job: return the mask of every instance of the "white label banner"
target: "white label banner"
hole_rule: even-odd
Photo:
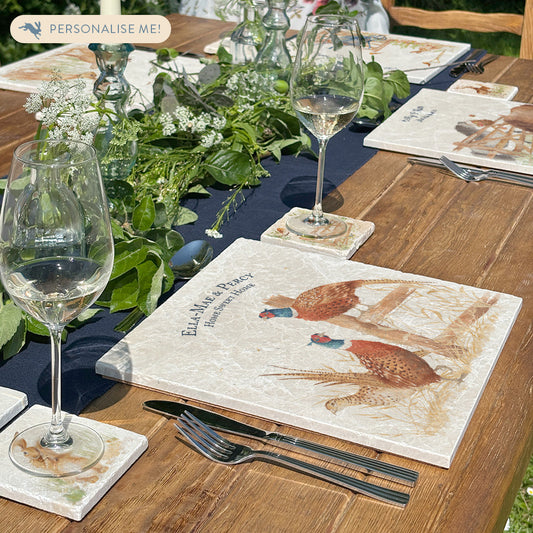
[[[10,30],[12,37],[20,43],[129,43],[135,42],[150,43],[162,43],[170,36],[171,30],[170,22],[164,16],[158,15],[22,15],[15,18],[11,23]]]

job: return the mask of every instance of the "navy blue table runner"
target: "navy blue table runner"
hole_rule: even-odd
[[[296,158],[292,156],[283,156],[279,164],[271,159],[265,160],[263,164],[272,176],[264,179],[259,187],[245,191],[246,200],[221,227],[222,239],[213,239],[205,236],[205,230],[213,224],[216,214],[227,196],[227,191],[211,190],[212,196],[207,199],[188,199],[186,205],[198,213],[200,219],[194,224],[177,228],[187,241],[198,239],[208,239],[214,247],[215,256],[240,237],[258,240],[262,232],[280,218],[293,206],[312,207],[315,191],[317,164],[315,160],[305,154]],[[70,332],[62,350],[62,410],[78,415],[89,403],[109,390],[116,383],[95,374],[95,362],[125,335],[114,331],[114,327],[125,317],[126,313],[111,314],[106,310],[102,310],[93,321],[77,330]],[[27,393],[29,406],[35,404],[50,405],[50,342],[32,342],[19,354],[0,364],[0,385]],[[363,140],[368,130],[349,127],[338,133],[330,142],[327,150],[324,193],[329,193],[369,160],[378,150],[363,147]],[[411,85],[411,97],[424,87],[446,90],[454,81],[447,68],[426,85]],[[184,282],[177,282],[174,291],[180,288]]]

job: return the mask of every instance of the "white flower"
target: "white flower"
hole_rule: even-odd
[[[526,490],[526,491],[529,496],[533,496],[533,487],[528,487]]]
[[[92,105],[93,96],[87,90],[84,81],[80,79],[72,81],[62,80],[58,73],[54,73],[51,80],[41,83],[38,94],[30,94],[24,107],[28,113],[40,113],[39,119],[48,130],[49,138],[58,139],[82,140],[91,143],[99,122],[99,113],[93,112]]]
[[[36,113],[42,109],[43,103],[40,94],[36,93],[32,93],[27,99],[26,104],[25,102],[24,107],[28,113]]]
[[[176,127],[174,123],[173,122],[172,116],[168,113],[163,113],[160,117],[160,123],[162,124],[163,128],[162,133],[163,131],[163,135],[167,136],[171,135],[176,132]]]
[[[192,116],[190,112],[187,107],[181,106],[177,106],[174,112],[174,116],[177,122],[178,128],[182,131],[186,131],[189,127],[191,120]]]
[[[213,117],[211,125],[215,130],[222,130],[226,125],[226,118],[222,116],[217,115]]]
[[[200,143],[203,147],[208,148],[209,148],[216,144],[220,143],[223,139],[223,138],[222,134],[214,131],[209,131],[201,137]]]
[[[217,239],[222,238],[223,236],[221,233],[216,230],[212,229],[206,229],[205,232],[207,236]]]

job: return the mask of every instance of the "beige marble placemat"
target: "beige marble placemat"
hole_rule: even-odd
[[[521,307],[519,297],[302,250],[239,238],[99,360],[95,370],[107,377],[190,398],[281,423],[318,432],[448,468]]]

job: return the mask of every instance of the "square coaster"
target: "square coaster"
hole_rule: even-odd
[[[64,414],[65,421],[80,422],[97,431],[106,443],[103,458],[93,467],[80,474],[61,478],[48,478],[35,476],[25,473],[13,464],[8,455],[9,446],[14,435],[30,426],[49,421],[51,417],[51,409],[36,404],[0,433],[0,470],[2,474],[0,481],[0,496],[75,520],[81,520],[149,446],[145,436],[92,420]]]
[[[0,429],[27,406],[27,397],[25,393],[4,387],[0,387]]]
[[[459,79],[448,88],[448,92],[474,95],[478,96],[508,100],[512,100],[518,91],[518,87],[514,86],[466,79]]]
[[[313,251],[346,259],[349,259],[355,252],[374,232],[375,226],[372,222],[353,219],[346,217],[335,215],[335,217],[344,221],[348,225],[348,230],[344,234],[334,238],[324,238],[316,239],[297,235],[289,231],[286,226],[286,222],[289,217],[311,212],[310,210],[296,207],[292,209],[280,219],[267,229],[261,236],[261,241],[268,243],[292,247],[302,250]]]

